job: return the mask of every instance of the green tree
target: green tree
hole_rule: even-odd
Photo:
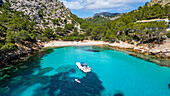
[[[60,27],[56,27],[58,28],[54,31],[58,32],[62,32],[63,30],[64,29]]]
[[[43,35],[50,39],[50,38],[54,36],[53,33],[54,35],[54,31],[49,27],[47,27],[44,32]]]
[[[14,42],[14,37],[15,37],[14,33],[13,33],[10,31],[8,31],[6,37],[6,42],[7,42],[11,43]]]
[[[89,26],[89,24],[87,23],[83,23],[83,25],[82,23],[80,27],[83,29],[87,29]]]
[[[23,41],[31,39],[30,38],[29,32],[25,30],[22,30],[18,32],[15,36],[15,41]]]
[[[1,51],[2,50],[5,52],[12,51],[18,48],[14,45],[16,44],[11,43],[7,43],[1,47]]]

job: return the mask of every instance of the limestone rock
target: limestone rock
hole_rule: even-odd
[[[35,23],[37,23],[37,25],[39,28],[46,29],[48,27],[49,27],[55,31],[56,28],[59,27],[64,28],[65,24],[71,24],[73,20],[73,17],[72,19],[70,9],[66,8],[63,4],[63,3],[58,0],[3,0],[3,2],[5,2],[9,1],[10,4],[12,9],[18,11],[24,12],[24,14],[29,16],[30,21],[33,20],[34,20]],[[75,26],[75,27],[79,25],[76,21]],[[56,20],[57,20],[57,23],[53,21]],[[67,22],[64,22],[65,21]]]

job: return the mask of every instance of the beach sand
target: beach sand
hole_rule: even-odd
[[[97,41],[78,41],[80,42],[72,41],[52,41],[44,44],[44,48],[51,47],[58,47],[67,46],[71,46],[84,45],[109,45],[109,42]]]

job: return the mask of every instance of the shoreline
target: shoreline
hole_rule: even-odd
[[[51,41],[47,43],[45,43],[43,48],[57,47],[71,46],[75,46],[84,45],[109,45],[109,42],[99,41],[77,41],[79,42],[73,41]]]
[[[123,42],[116,43],[112,43],[101,41],[87,41],[89,40],[83,41],[77,41],[79,42],[73,41],[52,41],[45,43],[44,42],[44,47],[43,47],[44,49],[47,48],[64,47],[69,46],[73,46],[90,45],[103,45],[107,46],[112,49],[115,50],[124,52],[132,56],[146,60],[157,64],[161,66],[163,66],[170,67],[170,63],[169,65],[170,59],[170,47],[167,45],[170,45],[170,39],[168,39],[168,43],[165,43],[165,45],[164,44],[159,46],[160,47],[150,49],[144,46],[137,46]],[[165,48],[165,46],[167,46],[167,49],[163,49]],[[164,48],[162,48],[163,46]]]

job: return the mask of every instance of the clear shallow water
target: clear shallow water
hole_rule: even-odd
[[[1,84],[0,92],[0,96],[58,96],[115,96],[170,96],[170,90],[167,85],[170,84],[170,68],[161,67],[153,63],[149,62],[130,56],[127,54],[109,49],[107,47],[85,46],[74,46],[72,47],[65,47],[53,49],[55,50],[49,54],[40,53],[33,57],[32,60],[28,61],[25,65],[20,68],[18,72],[11,74],[11,77],[0,82]],[[92,68],[92,72],[86,75],[77,68],[75,64],[78,60],[80,62],[82,61],[87,63]],[[83,83],[78,84],[73,80],[77,78]],[[119,93],[119,95],[114,95]]]

